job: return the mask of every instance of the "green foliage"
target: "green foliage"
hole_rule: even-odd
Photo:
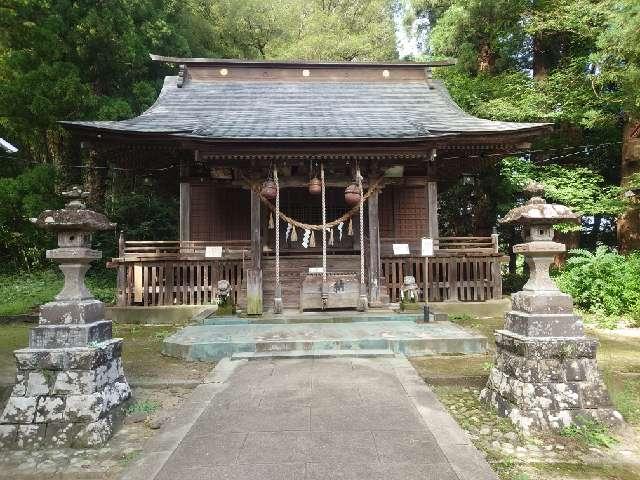
[[[152,400],[144,400],[135,402],[127,406],[125,410],[126,415],[132,415],[130,414],[140,413],[151,414],[158,410],[161,406],[160,402]]]
[[[564,428],[559,432],[561,436],[575,439],[591,447],[604,447],[609,448],[620,442],[610,434],[608,427],[599,422],[589,418],[584,417],[579,419],[579,423],[570,425]]]
[[[584,215],[590,215],[603,214],[615,217],[623,212],[626,206],[622,196],[623,192],[620,187],[607,185],[602,175],[588,167],[568,167],[554,164],[546,165],[537,165],[523,159],[515,157],[506,157],[501,164],[501,175],[512,191],[520,191],[530,180],[535,180],[543,184],[545,188],[545,198],[569,206],[577,213]]]
[[[14,176],[0,178],[0,271],[37,268],[44,263],[44,250],[54,244],[51,235],[36,227],[28,219],[34,217],[47,208],[54,208],[60,205],[61,201],[55,192],[55,171],[45,164],[25,169],[20,173]]]
[[[640,424],[640,380],[628,380],[624,382],[622,389],[611,392],[612,400],[617,410],[622,414],[626,421],[635,425]]]
[[[48,268],[29,272],[18,272],[10,274],[0,274],[0,316],[20,315],[33,312],[38,306],[52,300],[62,288],[63,281],[61,272],[52,268]],[[108,270],[96,270],[92,269],[88,274],[86,283],[91,292],[99,299],[107,303],[114,303],[116,299],[115,272]]]
[[[575,304],[590,312],[602,313],[606,316],[629,314],[637,318],[640,314],[640,284],[638,280],[640,276],[640,253],[635,252],[626,256],[621,255],[615,251],[605,246],[598,246],[594,252],[578,249],[571,251],[565,267],[556,278],[556,282],[561,290],[573,296]]]

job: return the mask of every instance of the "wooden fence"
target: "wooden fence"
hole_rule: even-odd
[[[501,263],[505,262],[505,257],[495,253],[467,253],[463,254],[439,253],[435,256],[428,258],[428,288],[425,290],[425,258],[420,256],[392,257],[385,257],[381,259],[383,276],[386,282],[391,302],[400,302],[400,290],[405,276],[410,275],[414,277],[421,290],[421,300],[424,300],[424,292],[428,291],[428,298],[430,302],[452,301],[482,301],[502,298]]]
[[[198,261],[186,260],[113,261],[118,271],[118,306],[197,305],[210,304],[215,302],[217,282],[222,279],[229,281],[237,304],[242,305],[244,301],[245,287],[245,269],[249,264],[240,260],[202,260]]]
[[[248,242],[213,242],[223,249],[223,258],[206,258],[205,249],[211,242],[149,241],[125,241],[121,237],[118,257],[107,264],[118,271],[118,306],[197,305],[215,303],[217,282],[222,279],[228,280],[231,285],[236,303],[241,306],[245,304],[246,286],[246,271],[251,265]],[[404,275],[412,275],[423,292],[428,292],[429,301],[480,301],[501,298],[503,289],[499,265],[507,259],[497,252],[497,236],[487,237],[449,237],[436,240],[436,256],[428,258],[428,285],[425,290],[425,259],[417,255],[399,256],[381,255],[382,273],[392,302],[399,302]],[[330,263],[350,259],[355,262],[359,256],[333,256]],[[270,285],[264,285],[265,297],[269,297]],[[265,272],[269,273],[269,260],[265,259]],[[268,274],[264,282],[270,282]]]

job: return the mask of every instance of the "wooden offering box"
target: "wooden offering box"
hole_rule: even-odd
[[[327,286],[327,300],[326,309],[334,309],[357,308],[359,295],[359,287],[358,274],[353,272],[337,272],[332,273],[328,273],[326,278]],[[321,273],[307,273],[302,275],[302,283],[300,291],[300,310],[322,309],[322,287],[323,279]]]

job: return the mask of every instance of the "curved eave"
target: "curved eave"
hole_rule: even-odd
[[[506,131],[493,132],[481,131],[449,132],[434,132],[430,135],[410,137],[215,137],[196,135],[189,131],[147,131],[125,130],[118,128],[110,128],[103,126],[88,125],[71,121],[59,121],[61,125],[68,130],[80,132],[92,137],[107,136],[111,138],[146,138],[172,141],[177,140],[187,140],[202,143],[245,143],[249,142],[262,143],[329,143],[395,143],[436,142],[440,140],[453,140],[480,141],[489,139],[510,137],[514,139],[532,138],[550,132],[553,128],[553,124],[540,124],[532,127]]]

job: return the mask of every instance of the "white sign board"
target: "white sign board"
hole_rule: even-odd
[[[409,244],[404,243],[406,244],[393,244],[393,251],[394,255],[409,255],[410,253]]]
[[[323,273],[323,267],[309,267],[308,272],[311,273]]]
[[[434,244],[433,239],[429,238],[422,238],[421,243],[421,255],[424,256],[433,256],[434,254]]]
[[[205,258],[221,258],[222,256],[222,246],[206,246],[205,249]]]

